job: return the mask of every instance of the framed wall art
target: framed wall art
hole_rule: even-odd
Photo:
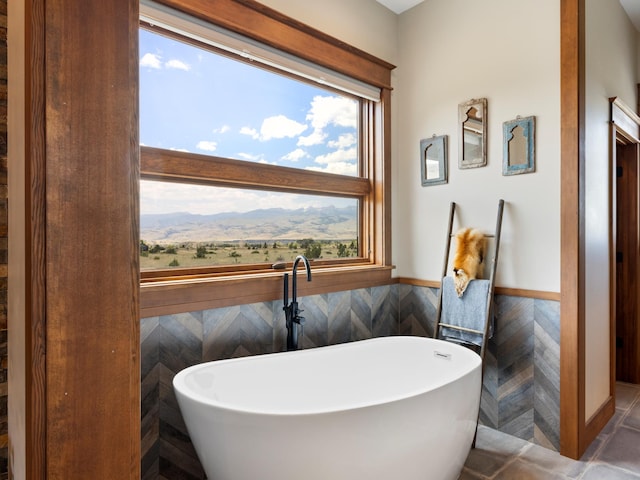
[[[448,182],[448,168],[447,135],[435,136],[420,141],[420,157],[422,186],[444,184]]]
[[[481,167],[487,165],[487,98],[481,98],[468,101],[459,105],[459,168],[464,169]]]
[[[531,116],[523,118],[518,117],[514,120],[503,123],[503,175],[507,176],[527,173],[531,173],[535,171],[535,116]]]

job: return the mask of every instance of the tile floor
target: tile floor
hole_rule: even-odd
[[[579,461],[574,461],[547,449],[483,426],[479,427],[476,448],[471,451],[459,480],[554,480],[559,479],[598,480],[640,480],[640,385],[618,383],[616,389],[616,413]]]

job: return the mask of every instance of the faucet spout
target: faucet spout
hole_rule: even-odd
[[[305,319],[299,315],[303,310],[298,309],[297,295],[297,269],[300,261],[304,262],[307,276],[307,281],[311,281],[311,268],[308,259],[302,255],[298,255],[293,263],[292,276],[292,300],[290,304],[288,302],[288,274],[284,273],[284,307],[287,332],[287,350],[298,350],[298,327],[302,330]]]
[[[307,258],[303,255],[298,255],[295,260],[293,264],[292,273],[292,301],[296,303],[297,297],[297,270],[299,262],[302,261],[305,266],[307,277],[307,281],[310,282],[311,280],[311,269],[310,264]]]

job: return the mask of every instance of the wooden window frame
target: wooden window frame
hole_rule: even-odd
[[[187,0],[157,0],[156,3],[187,14],[269,46],[379,88],[381,101],[362,100],[360,115],[360,177],[329,174],[147,147],[140,147],[141,179],[228,187],[249,188],[294,193],[333,195],[359,199],[361,258],[314,262],[314,281],[301,286],[300,294],[305,295],[391,284],[390,190],[390,74],[394,66],[281,14],[252,0],[219,1]],[[269,265],[255,264],[141,272],[140,308],[142,317],[168,314],[278,299],[281,295],[282,272],[269,269]],[[287,173],[287,181],[283,182],[283,172]]]

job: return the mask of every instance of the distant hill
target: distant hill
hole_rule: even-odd
[[[228,241],[248,241],[299,240],[305,238],[312,238],[316,240],[330,239],[347,240],[355,239],[357,235],[357,209],[353,207],[323,207],[290,210],[279,208],[253,210],[245,213],[231,212],[209,215],[200,215],[183,212],[163,214],[142,214],[140,218],[141,239],[148,243],[168,244],[184,242]]]

